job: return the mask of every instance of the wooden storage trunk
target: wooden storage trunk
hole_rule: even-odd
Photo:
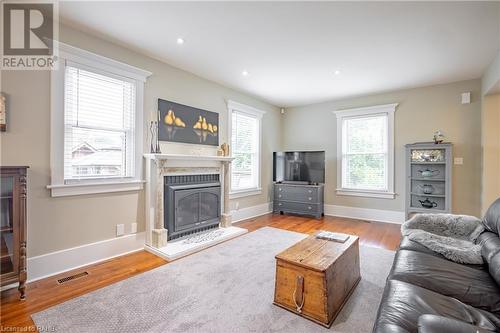
[[[314,321],[326,327],[330,327],[360,279],[359,252],[359,244],[358,237],[351,235],[345,243],[340,243],[319,239],[313,235],[299,242],[276,256],[276,275],[274,304]]]

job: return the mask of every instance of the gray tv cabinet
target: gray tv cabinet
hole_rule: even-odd
[[[307,215],[311,215],[317,218],[319,218],[324,215],[324,184],[313,185],[290,183],[274,183],[274,196],[273,211],[276,213],[289,213]]]

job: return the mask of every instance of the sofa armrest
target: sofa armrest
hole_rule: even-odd
[[[426,314],[420,316],[418,320],[418,332],[421,333],[488,333],[496,331],[494,330],[487,330],[458,320],[430,314]]]

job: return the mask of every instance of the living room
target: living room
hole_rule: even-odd
[[[1,331],[106,332],[487,332],[500,330],[500,176],[500,2],[194,2],[72,1],[19,3],[6,1],[2,3],[2,53],[0,122],[1,198]]]

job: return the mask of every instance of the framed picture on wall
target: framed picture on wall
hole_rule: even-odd
[[[219,114],[217,113],[165,100],[158,99],[159,120],[158,129],[158,137],[160,141],[207,145],[215,146],[219,146]]]
[[[7,113],[6,96],[2,93],[0,91],[0,130],[1,132],[5,132],[6,131],[7,121]]]

